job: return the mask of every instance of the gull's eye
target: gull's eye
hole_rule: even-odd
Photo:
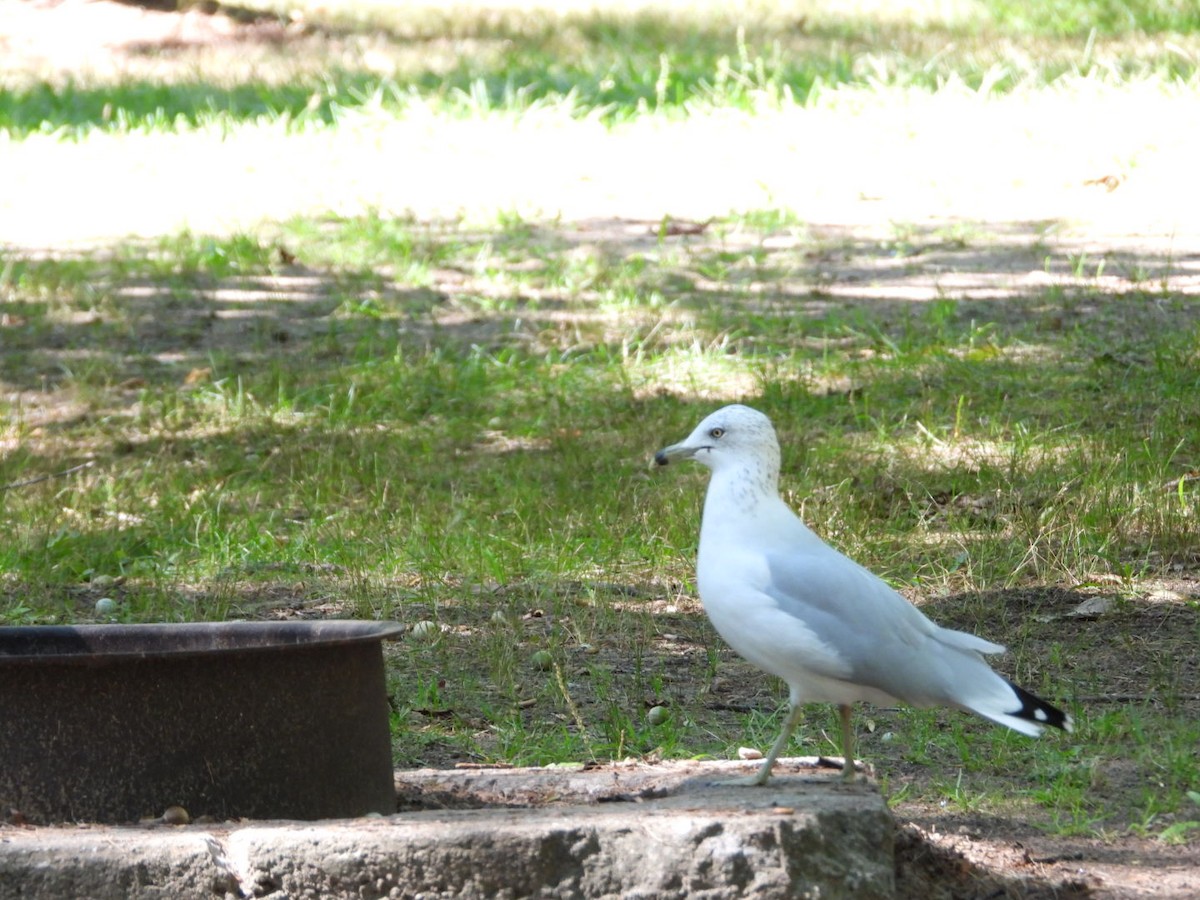
[[[720,427],[715,427],[710,430],[709,434],[712,438],[717,439],[721,438],[725,433],[725,429]]]

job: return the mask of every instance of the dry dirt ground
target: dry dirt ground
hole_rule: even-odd
[[[1184,898],[1200,896],[1200,868],[1195,861],[1195,846],[1173,846],[1117,829],[1106,839],[1051,837],[1036,822],[927,807],[909,802],[894,807],[900,826],[898,873],[902,896],[914,898]],[[0,52],[7,67],[58,76],[78,70],[110,75],[136,65],[188,65],[191,52],[243,54],[248,48],[276,48],[313,39],[310,33],[273,22],[240,22],[196,8],[181,14],[97,0],[0,0]],[[1142,695],[1140,674],[1158,658],[1173,657],[1183,668],[1180,683],[1200,684],[1194,647],[1200,619],[1193,604],[1147,602],[1130,604],[1117,619],[1060,619],[1056,639],[1069,646],[1077,632],[1082,645],[1111,647],[1111,651],[1091,658],[1092,680],[1104,690],[1086,701],[1098,705],[1125,702]],[[1183,295],[1200,294],[1199,230],[1194,225],[1158,227],[1158,214],[1123,216],[1118,208],[1103,215],[1103,227],[1078,234],[1083,246],[1163,253],[1172,259],[1172,290]],[[78,242],[178,226],[178,220],[149,217],[121,219],[115,206],[100,225],[77,228],[53,222],[39,230],[25,215],[29,208],[11,196],[0,205],[1,240],[49,249]],[[579,209],[602,214],[577,226],[592,241],[620,240],[631,229],[613,211],[636,217],[641,210],[623,210],[617,197]],[[976,284],[955,289],[993,299],[1003,296],[1019,273],[1004,270],[1002,257],[990,261]],[[1064,590],[1034,597],[1007,597],[995,607],[1011,611],[1025,603],[1054,614],[1063,614],[1086,598]],[[671,652],[686,670],[704,658],[703,640],[686,637],[697,628],[693,616],[682,616],[668,629],[681,637]],[[1160,588],[1184,598],[1200,596],[1200,580],[1193,569]],[[1096,788],[1117,796],[1140,789],[1114,768]],[[893,791],[919,776],[898,760],[878,761],[888,767]],[[1081,161],[1076,185],[1102,178],[1113,172],[1096,159]],[[752,696],[723,695],[714,700],[733,709],[772,702],[759,693]],[[1093,185],[1078,191],[1088,209],[1108,194]],[[1200,694],[1184,696],[1185,714],[1200,715]],[[877,289],[890,289],[876,269],[863,276]],[[875,206],[873,223],[886,222],[895,209]],[[936,279],[915,287],[924,296],[938,296]],[[1115,638],[1130,635],[1153,635],[1153,645]],[[294,213],[295,207],[268,207],[263,215]],[[449,755],[429,762],[450,765],[461,761]],[[1097,637],[1098,629],[1113,629],[1111,642]],[[762,683],[750,677],[727,679],[727,683]],[[290,604],[270,597],[283,615]],[[52,144],[39,144],[38,152],[57,152]],[[736,674],[739,663],[730,657],[725,663]],[[267,183],[263,193],[284,193]],[[829,292],[836,297],[839,279],[834,279]],[[682,202],[671,210],[688,213]],[[644,224],[631,228],[644,237]],[[1039,219],[1036,210],[1023,218]],[[10,145],[5,154],[21,152]]]

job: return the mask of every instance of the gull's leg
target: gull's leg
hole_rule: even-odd
[[[844,754],[843,775],[843,781],[853,782],[855,778],[854,741],[851,717],[852,709],[850,705],[840,705],[839,709],[841,724],[842,749]]]
[[[758,772],[747,783],[755,785],[766,785],[775,761],[789,743],[802,715],[802,708],[799,703],[789,702],[789,709],[781,733],[772,746]]]
[[[720,784],[746,786],[761,786],[766,784],[769,778],[775,761],[788,744],[802,715],[802,708],[798,702],[789,702],[788,712],[781,732],[768,753],[757,773],[753,776],[722,781]]]

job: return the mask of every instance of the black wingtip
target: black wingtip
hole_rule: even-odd
[[[1046,726],[1057,728],[1067,732],[1073,732],[1073,721],[1070,715],[1056,707],[1009,681],[1011,687],[1021,703],[1020,709],[1009,714],[1015,717]]]
[[[655,454],[654,461],[659,466],[665,466],[669,464],[670,460],[664,452],[660,451]]]

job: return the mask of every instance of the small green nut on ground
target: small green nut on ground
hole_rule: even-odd
[[[417,639],[431,641],[436,639],[440,634],[440,629],[436,623],[428,620],[417,621],[411,628],[410,632],[413,637]]]
[[[670,718],[670,713],[668,709],[662,706],[654,706],[647,711],[646,720],[649,725],[656,727],[665,724]]]
[[[98,616],[113,616],[117,611],[117,604],[114,599],[107,597],[102,597],[95,602],[95,614]]]
[[[545,650],[539,650],[532,654],[530,661],[535,668],[542,670],[549,670],[553,665],[553,658],[550,652]]]
[[[191,818],[186,809],[181,806],[174,805],[167,808],[162,815],[161,819],[164,824],[173,825],[185,825],[190,824]]]

